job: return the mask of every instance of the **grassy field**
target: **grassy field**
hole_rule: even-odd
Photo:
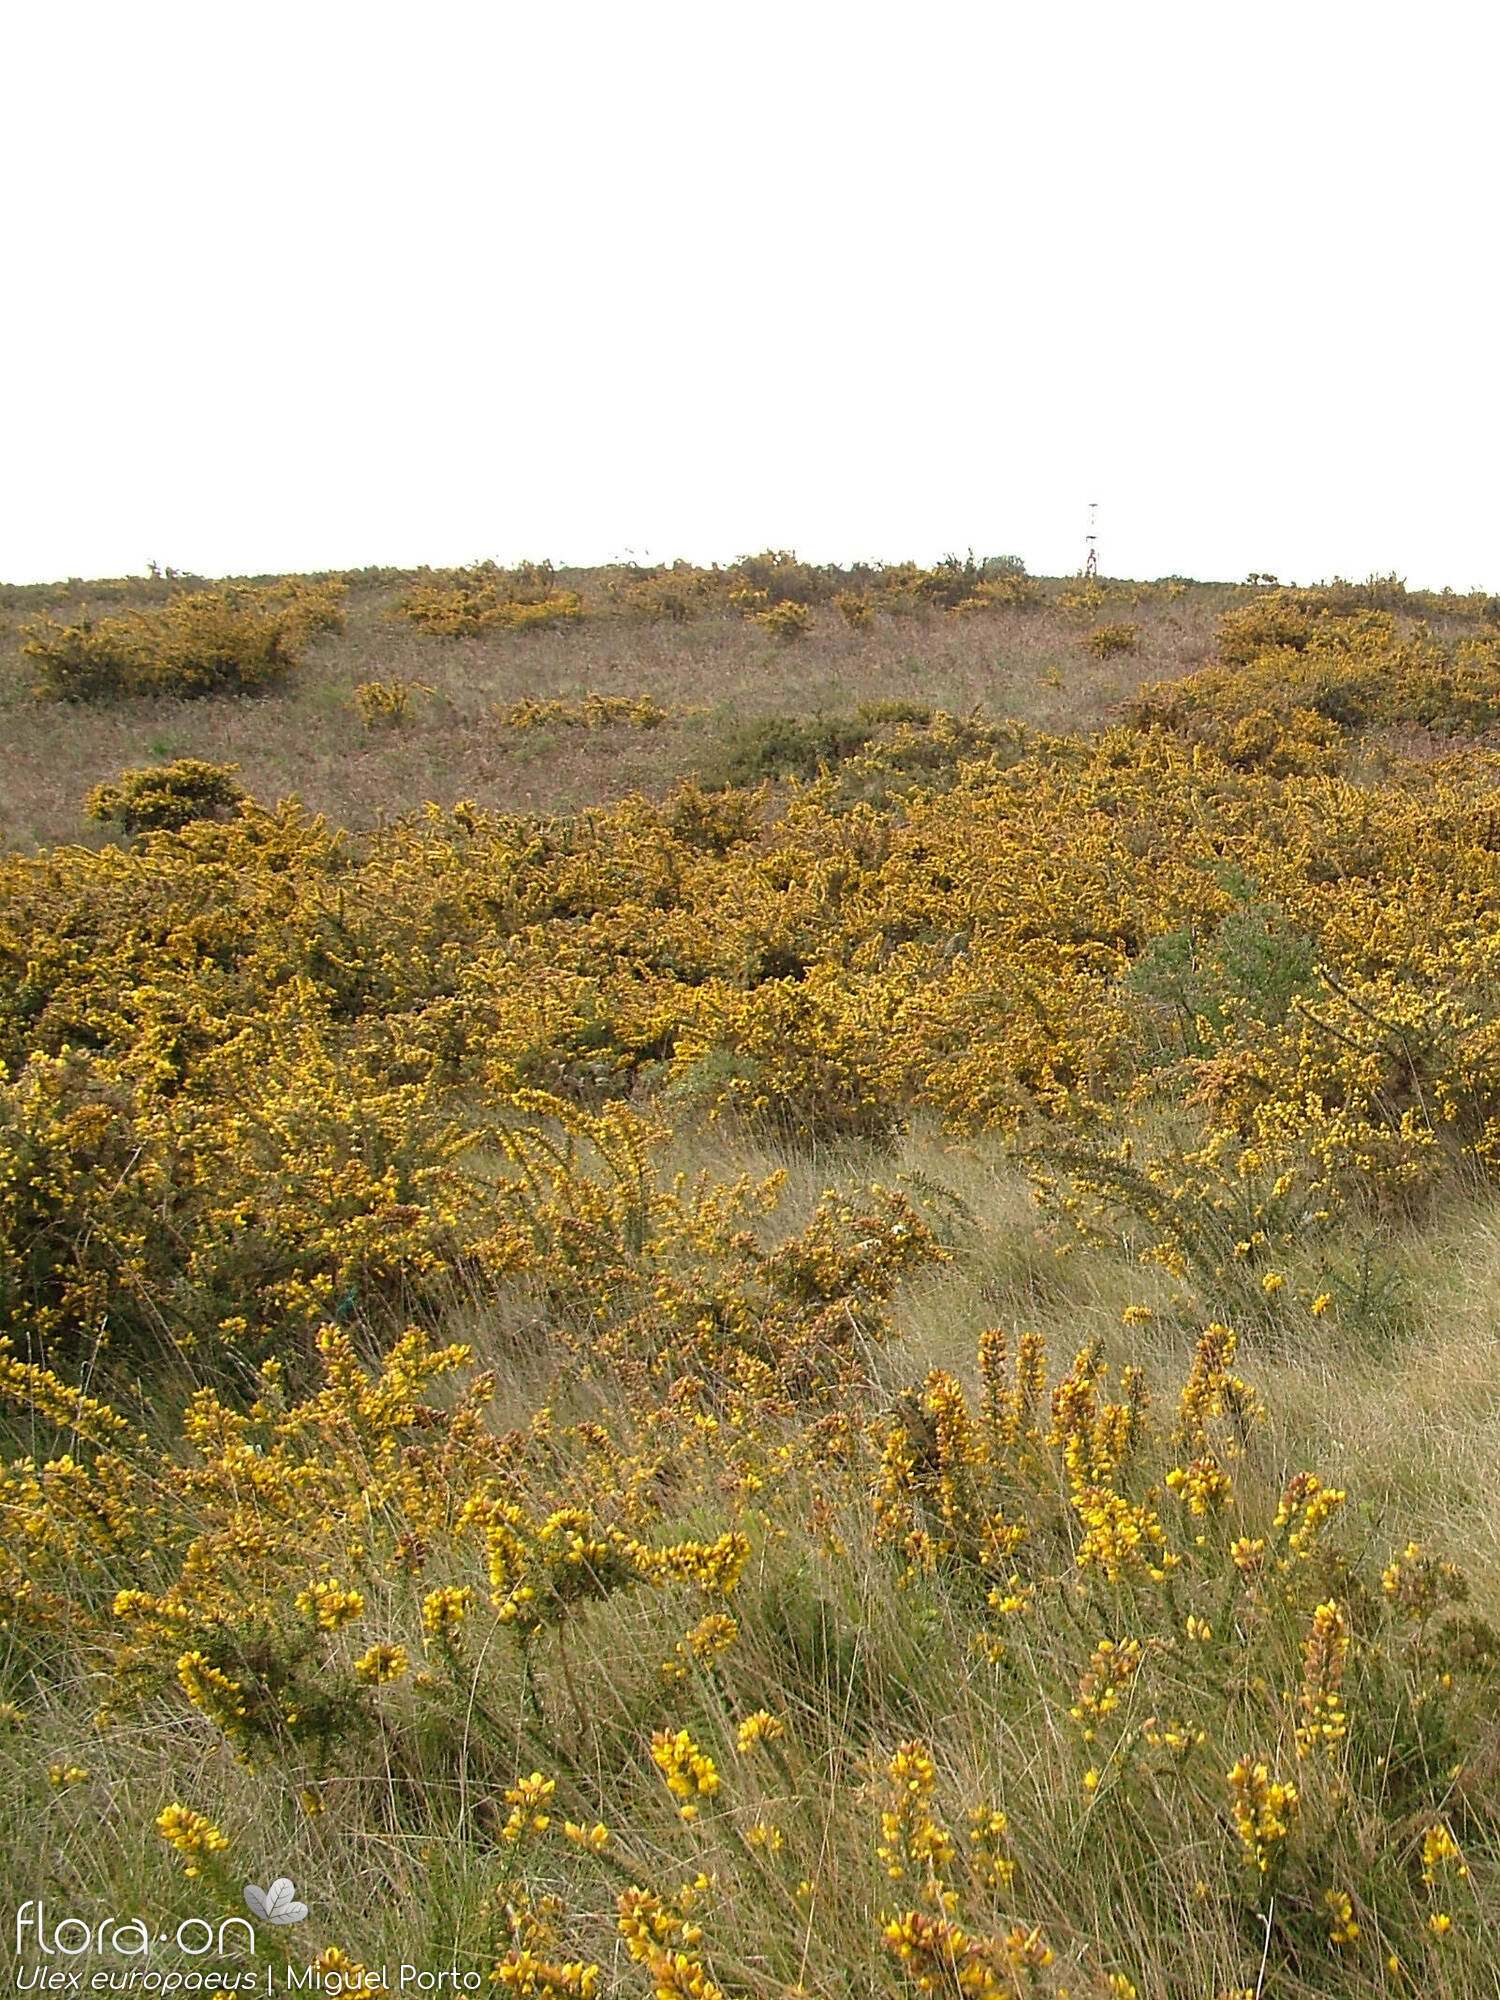
[[[1095,620],[1055,607],[1066,583],[1046,585],[1043,603],[960,618],[926,607],[852,631],[831,605],[819,608],[813,629],[798,643],[780,642],[724,607],[684,625],[602,616],[578,626],[444,639],[426,637],[392,614],[406,583],[350,579],[345,630],[317,636],[283,697],[265,701],[132,699],[102,707],[36,704],[29,694],[34,675],[19,653],[21,627],[36,616],[109,615],[162,594],[151,583],[13,591],[0,617],[0,827],[13,844],[43,844],[80,837],[82,796],[124,768],[186,756],[237,764],[245,787],[266,801],[293,795],[342,824],[363,827],[433,800],[469,798],[501,812],[567,812],[617,799],[636,788],[659,792],[684,773],[713,768],[746,718],[850,712],[862,701],[904,698],[962,714],[976,707],[1048,730],[1093,726],[1141,680],[1186,674],[1210,658],[1216,617],[1236,593],[1219,586],[1197,586],[1177,600],[1125,587],[1117,614],[1140,626],[1140,651],[1097,662],[1078,643]],[[613,695],[651,694],[661,704],[703,711],[659,729],[512,731],[496,718],[495,708],[523,696],[581,696],[592,690]],[[373,735],[360,722],[353,689],[370,679],[426,684],[407,728]],[[604,603],[608,574],[564,576]]]
[[[63,1963],[171,1993],[210,1969],[268,1992],[317,1990],[882,2000],[1209,2000],[1500,1993],[1500,1200],[1500,620],[1492,603],[1360,588],[1016,581],[953,611],[942,578],[797,574],[800,636],[777,638],[755,576],[699,579],[690,619],[626,615],[623,596],[687,583],[595,574],[348,577],[341,612],[264,694],[39,701],[21,628],[180,605],[173,580],[6,592],[0,876],[0,1876],[48,1927],[8,1941],[16,1983]],[[169,820],[86,820],[94,787],[184,758],[234,765],[245,793],[143,790]],[[527,617],[542,627],[436,638],[394,613],[428,586]],[[281,1876],[309,1906],[302,1922],[217,1934]],[[421,685],[394,726],[366,726],[355,689]],[[602,721],[587,695],[652,698],[664,718]],[[573,722],[501,715],[523,699],[573,703]],[[141,1917],[141,1954],[97,1931]],[[232,613],[269,617],[268,579]]]

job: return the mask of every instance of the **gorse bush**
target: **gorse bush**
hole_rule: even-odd
[[[512,571],[485,562],[465,571],[435,572],[412,584],[397,605],[397,613],[424,630],[447,636],[532,627],[606,613],[639,622],[683,623],[705,616],[739,615],[789,639],[810,628],[818,606],[832,605],[851,628],[868,627],[878,611],[897,616],[935,609],[969,613],[1034,605],[1042,598],[1018,557],[948,556],[929,568],[914,563],[814,565],[785,550],[768,550],[723,567],[706,568],[682,561],[656,568],[633,565],[609,573],[598,596],[590,600],[559,585],[550,563],[525,564]]]
[[[523,730],[560,726],[592,729],[624,724],[654,730],[678,714],[701,712],[667,708],[648,695],[626,696],[604,695],[592,690],[580,700],[567,698],[541,699],[526,696],[510,704],[498,705],[493,713],[508,728]]]
[[[838,594],[833,601],[845,624],[852,630],[864,629],[873,623],[874,611],[869,599],[862,594],[845,591]]]
[[[334,627],[342,617],[335,586],[281,589],[230,588],[183,593],[152,610],[65,625],[47,617],[24,628],[22,654],[40,670],[35,692],[42,698],[90,702],[109,697],[167,694],[186,697],[262,692],[277,686],[297,660],[302,642],[313,632]]]
[[[425,684],[402,681],[368,681],[356,685],[353,694],[354,704],[366,731],[400,728],[409,721],[413,713],[413,696],[435,692]]]
[[[1500,1142],[1500,1082],[1486,929],[1500,894],[1490,763],[1480,755],[1384,784],[1240,768],[1157,730],[1082,741],[1030,738],[1013,726],[935,714],[929,721],[769,717],[726,738],[723,775],[748,784],[792,774],[808,787],[779,818],[705,789],[534,826],[460,806],[353,841],[290,807],[189,821],[162,851],[0,858],[13,955],[0,965],[0,1312],[25,1340],[184,1341],[211,1352],[230,1321],[269,1341],[348,1294],[379,1315],[462,1279],[468,1193],[458,1162],[519,1087],[542,1087],[584,1104],[665,1087],[723,1057],[721,1117],[807,1135],[880,1134],[920,1111],[961,1127],[1083,1147],[1117,1193],[1055,1187],[1080,1219],[1118,1197],[1151,1220],[1166,1259],[1210,1216],[1205,1307],[1295,1322],[1319,1284],[1261,1292],[1291,1252],[1314,1265],[1350,1213],[1418,1214],[1460,1175],[1488,1172]]]
[[[934,714],[929,722],[770,718],[727,740],[733,777],[801,776],[808,788],[779,818],[704,790],[536,825],[457,807],[352,842],[291,807],[190,822],[160,851],[0,860],[11,934],[26,941],[0,969],[0,1312],[22,1340],[188,1345],[193,1352],[281,1339],[346,1296],[380,1319],[466,1281],[476,1185],[462,1163],[520,1087],[590,1104],[721,1073],[717,1116],[808,1136],[885,1133],[915,1112],[1072,1151],[1062,1176],[1038,1153],[1043,1195],[1078,1224],[1120,1202],[1148,1221],[1165,1262],[1191,1257],[1206,1308],[1294,1326],[1322,1288],[1315,1269],[1351,1213],[1420,1214],[1462,1175],[1488,1172],[1500,1142],[1500,1086],[1486,912],[1500,901],[1491,773],[1484,757],[1387,785],[1243,770],[1157,733],[1113,732],[1092,744],[1029,738],[1013,727]]]
[[[821,767],[840,763],[868,744],[876,732],[872,722],[856,717],[831,715],[810,717],[770,716],[737,724],[725,743],[717,776],[726,783],[749,785],[769,777],[815,778]]]
[[[551,562],[527,563],[508,570],[487,562],[467,571],[443,573],[413,585],[398,601],[394,613],[427,634],[443,637],[473,636],[492,630],[527,631],[578,621],[588,615],[579,593],[558,586]]]
[[[1107,659],[1121,653],[1133,653],[1138,650],[1140,641],[1139,627],[1131,622],[1096,626],[1080,642],[1084,650],[1097,659]]]
[[[1422,728],[1441,735],[1477,736],[1500,724],[1500,638],[1479,634],[1441,641],[1421,626],[1404,635],[1391,612],[1370,610],[1337,613],[1319,593],[1278,591],[1227,613],[1219,627],[1222,664],[1181,680],[1145,688],[1125,708],[1136,727],[1159,727],[1210,747],[1240,767],[1278,769],[1281,774],[1337,769],[1347,733],[1384,728]]]
[[[752,613],[752,622],[784,641],[793,641],[805,635],[812,627],[814,620],[811,608],[803,603],[788,599],[767,606]]]
[[[299,1397],[268,1362],[247,1410],[202,1391],[186,1410],[182,1447],[163,1453],[112,1408],[6,1356],[0,1389],[55,1446],[4,1471],[0,1492],[24,1539],[0,1555],[13,1673],[41,1670],[63,1632],[122,1721],[154,1711],[203,1744],[219,1742],[317,1814],[336,1797],[345,1840],[378,1813],[368,1853],[411,1829],[430,1842],[482,1839],[494,1887],[452,1943],[507,1991],[593,1992],[623,1942],[620,1991],[972,1992],[996,1995],[1243,1991],[1270,1954],[1310,1991],[1478,1993],[1494,1946],[1494,1803],[1486,1782],[1500,1639],[1466,1609],[1463,1575],[1414,1543],[1371,1554],[1341,1528],[1348,1495],[1305,1469],[1269,1486],[1257,1394],[1236,1371],[1233,1335],[1207,1328],[1179,1394],[1160,1416],[1140,1370],[1112,1374],[1091,1346],[1056,1376],[1036,1336],[982,1335],[975,1394],[940,1369],[877,1408],[854,1344],[825,1342],[850,1310],[874,1336],[901,1263],[930,1254],[891,1209],[836,1213],[717,1297],[727,1316],[708,1327],[689,1283],[641,1288],[646,1315],[614,1319],[618,1360],[594,1359],[521,1430],[487,1424],[495,1377],[469,1373],[467,1349],[407,1333],[374,1365],[333,1325],[319,1335],[320,1379]],[[210,1878],[231,1839],[209,1816],[173,1798],[155,1818],[162,1839]],[[720,1199],[674,1221],[704,1246],[722,1237],[733,1213]],[[464,1772],[456,1812],[439,1776]],[[566,1214],[581,1198],[553,1175]]]
[[[1337,1389],[1384,1279],[1363,1251],[1489,1185],[1500,1153],[1500,760],[1482,744],[1494,662],[1481,627],[1439,640],[1390,609],[1262,599],[1250,654],[1158,689],[1097,735],[1049,736],[900,699],[815,718],[768,716],[722,736],[723,777],[568,817],[430,807],[355,837],[300,809],[242,800],[226,766],[125,773],[99,805],[143,841],[0,859],[0,1385],[10,1425],[0,1480],[0,1767],[28,1865],[71,1915],[169,1884],[220,1915],[276,1854],[343,1931],[288,1945],[331,1974],[407,1952],[413,1924],[503,1993],[1199,1999],[1253,1991],[1463,2000],[1495,1989],[1499,1649],[1486,1592],[1406,1511],[1460,1527],[1470,1491],[1424,1495],[1404,1464],[1361,1493],[1249,1379],[1308,1344]],[[931,1123],[972,1197],[1004,1155],[1026,1209],[1025,1257],[948,1182],[892,1159],[903,1126]],[[635,696],[518,704],[510,727],[658,724]],[[1122,1305],[1067,1271],[1093,1247],[1168,1306]],[[732,583],[778,605],[826,604],[779,556]],[[1110,1330],[1059,1351],[998,1296]],[[1439,1428],[1407,1357],[1396,1418]],[[1438,754],[1407,763],[1370,733],[1423,731]],[[1080,635],[1123,599],[1078,586]],[[1359,1419],[1330,1400],[1341,1466]]]
[[[177,830],[195,820],[220,818],[237,811],[247,795],[234,779],[237,766],[216,764],[192,758],[178,758],[165,766],[123,771],[117,783],[97,786],[88,794],[84,804],[85,817],[98,822],[115,822],[127,833],[150,830]]]

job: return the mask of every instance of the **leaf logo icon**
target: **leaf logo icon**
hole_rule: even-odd
[[[282,1877],[273,1881],[269,1890],[263,1890],[257,1885],[247,1885],[243,1893],[246,1904],[256,1916],[274,1925],[286,1925],[302,1921],[308,1914],[308,1905],[295,1899],[294,1885],[290,1879]]]

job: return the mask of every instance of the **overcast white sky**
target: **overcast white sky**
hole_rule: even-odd
[[[538,556],[726,559],[773,544],[822,560],[1016,552],[1039,574],[1077,569],[1092,499],[1106,574],[1312,577],[1397,570],[1413,584],[1500,588],[1495,99],[1500,12],[1467,4],[1265,4],[779,0],[488,0],[296,0],[15,0],[0,36],[6,79],[0,141],[6,461],[0,471],[0,578],[138,573],[149,560],[210,573]]]

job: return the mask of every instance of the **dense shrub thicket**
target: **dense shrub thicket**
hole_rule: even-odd
[[[545,1996],[1216,1996],[1269,1991],[1462,1999],[1495,1989],[1499,1642],[1443,1553],[1354,1521],[1345,1490],[1271,1441],[1237,1338],[1295,1343],[1325,1318],[1354,1223],[1420,1214],[1500,1155],[1500,758],[1478,744],[1500,690],[1490,638],[1438,642],[1384,609],[1268,595],[1226,621],[1223,660],[1095,737],[1049,737],[911,706],[742,735],[736,776],[803,775],[792,793],[699,783],[570,818],[495,817],[465,802],[352,838],[289,803],[267,811],[208,766],[129,774],[102,800],[130,844],[0,859],[0,1381],[17,1440],[0,1480],[4,1719],[18,1735],[13,1785],[78,1883],[141,1835],[220,1913],[274,1841],[291,1843],[393,1959],[411,1910],[504,1992]],[[1128,1227],[1202,1311],[1197,1350],[1169,1391],[1090,1341],[1061,1356],[1024,1328],[990,1326],[964,1367],[903,1376],[887,1351],[897,1287],[949,1260],[957,1207],[938,1189],[830,1186],[799,1228],[776,1218],[781,1181],[673,1177],[662,1158],[698,1121],[745,1124],[796,1145],[884,1141],[914,1116],[1009,1137],[1062,1244]],[[100,1776],[146,1716],[167,1748],[157,1778]],[[1368,741],[1380,727],[1452,736],[1445,755],[1407,764]],[[324,1977],[361,1978],[371,1945],[318,1939]],[[492,1320],[505,1329],[504,1370],[473,1352]]]

